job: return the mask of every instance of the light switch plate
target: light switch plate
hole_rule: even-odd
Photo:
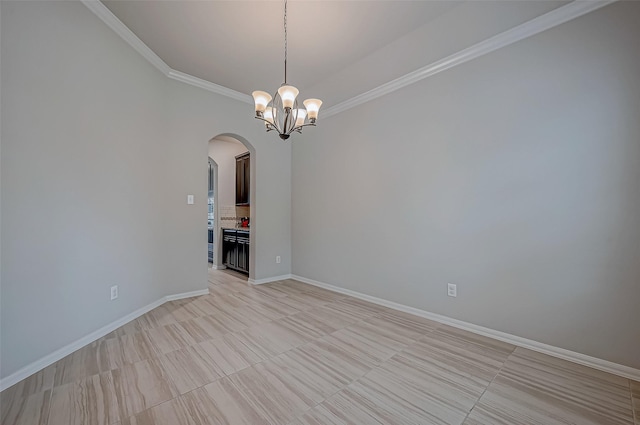
[[[191,205],[194,204],[194,195],[188,195],[187,198],[187,204]]]

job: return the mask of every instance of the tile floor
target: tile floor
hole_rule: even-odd
[[[254,287],[231,272],[210,270],[210,295],[167,303],[0,393],[1,425],[107,425],[191,425],[294,424],[298,425],[341,424],[640,424],[640,383],[625,379],[338,294],[290,280]]]

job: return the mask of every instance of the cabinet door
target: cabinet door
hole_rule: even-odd
[[[240,241],[239,240],[237,244],[238,250],[238,258],[237,265],[238,269],[246,271],[245,257],[244,254],[245,250],[245,246],[244,242]]]
[[[238,262],[237,267],[241,270],[248,273],[249,271],[249,234],[244,232],[238,232],[237,242],[238,250]]]
[[[214,189],[214,171],[213,160],[210,158],[208,158],[208,191],[211,195],[212,194]]]
[[[236,161],[236,204],[242,204],[243,188],[244,183],[243,180],[243,172],[242,161],[238,158]]]
[[[237,248],[236,235],[234,231],[223,230],[223,263],[230,267],[236,267],[237,263]]]
[[[237,246],[237,242],[232,242],[230,245],[230,256],[229,265],[234,268],[237,267],[237,258],[238,251]]]
[[[250,245],[248,239],[245,245],[244,244],[245,247],[244,256],[245,270],[248,274],[249,272],[249,267]]]
[[[250,159],[249,155],[247,155],[236,158],[236,205],[248,205],[250,202]]]
[[[250,202],[250,157],[248,156],[243,159],[243,184],[244,188],[243,191],[243,195],[244,203],[249,204]]]

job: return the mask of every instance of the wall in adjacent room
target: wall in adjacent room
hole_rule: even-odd
[[[235,182],[236,172],[236,161],[235,157],[247,151],[247,148],[239,142],[236,143],[223,140],[213,139],[209,144],[209,155],[216,163],[218,167],[218,190],[217,197],[219,206],[234,206],[235,202],[236,180]]]
[[[640,369],[640,284],[640,85],[637,80],[640,73],[640,3],[619,2],[322,121],[293,146],[293,274]],[[458,298],[447,297],[447,282],[458,284]]]
[[[252,273],[257,279],[290,274],[291,147],[268,135],[252,116],[252,106],[167,79],[79,2],[1,2],[1,121],[1,225],[2,239],[0,335],[2,379],[162,297],[207,288],[207,156],[209,139],[228,132],[247,140],[257,161],[254,170],[256,193],[252,193],[252,210],[257,212],[252,225]],[[119,298],[111,302],[109,287],[119,285]],[[186,194],[195,194],[196,205],[187,205]],[[271,260],[275,255],[283,255],[281,265]]]

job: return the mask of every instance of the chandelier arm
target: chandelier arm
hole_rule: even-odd
[[[305,127],[310,126],[314,126],[315,128],[316,124],[314,123],[306,123],[308,124],[303,124],[299,126],[294,127],[291,131],[291,132],[296,131],[300,133],[302,133],[302,128]]]
[[[267,125],[266,128],[267,128],[266,132],[274,130],[278,132],[278,133],[282,133],[278,127],[270,122],[270,121],[262,117],[256,116],[254,118],[264,121]]]
[[[307,123],[296,127],[295,129],[300,129],[304,127],[310,126],[314,126],[315,128],[316,124],[314,123]]]
[[[283,122],[283,129],[282,133],[285,134],[290,134],[290,131],[287,131],[287,129],[290,124],[291,115],[291,111],[290,109],[288,113],[285,108],[285,116]]]

